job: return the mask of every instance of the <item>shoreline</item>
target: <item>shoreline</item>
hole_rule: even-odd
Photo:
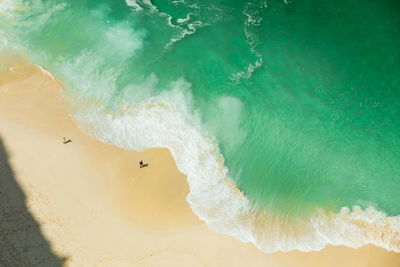
[[[179,170],[186,175],[190,189],[186,199],[194,213],[211,229],[217,232],[232,236],[244,242],[251,242],[265,253],[284,252],[297,250],[305,252],[318,251],[329,245],[343,245],[353,248],[358,248],[364,245],[373,244],[391,251],[400,252],[400,236],[397,227],[400,223],[400,216],[386,217],[386,213],[375,210],[372,206],[362,210],[359,206],[343,207],[336,213],[319,209],[310,217],[301,221],[295,225],[289,224],[279,219],[273,214],[263,214],[259,216],[253,213],[247,197],[237,188],[235,183],[229,176],[228,167],[224,165],[224,159],[215,140],[190,116],[182,116],[189,109],[179,95],[172,94],[173,101],[165,101],[163,97],[157,97],[131,105],[122,103],[118,112],[109,111],[102,103],[95,102],[81,103],[71,113],[79,125],[94,138],[108,144],[112,144],[124,149],[144,151],[149,147],[154,148],[161,147],[169,149]],[[64,96],[68,100],[70,90],[66,90]],[[74,100],[77,95],[73,95],[71,103],[79,102]],[[140,138],[141,142],[134,141]]]
[[[20,185],[27,196],[28,206],[57,253],[69,258],[65,266],[122,266],[134,264],[155,266],[198,265],[217,266],[223,264],[238,266],[247,264],[260,265],[268,263],[272,266],[330,266],[370,266],[387,261],[384,266],[400,266],[400,255],[371,245],[356,249],[329,246],[321,251],[306,253],[296,251],[283,253],[265,254],[252,245],[210,230],[194,214],[185,199],[189,190],[185,175],[179,172],[168,149],[150,149],[143,152],[130,151],[101,143],[81,131],[65,110],[56,81],[42,73],[38,68],[27,66],[14,67],[14,73],[0,74],[0,135],[11,155],[10,161]],[[149,168],[139,169],[137,163],[141,159],[151,162]],[[62,145],[63,135],[73,140],[72,144]]]

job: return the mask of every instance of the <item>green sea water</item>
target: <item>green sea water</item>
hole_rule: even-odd
[[[389,0],[318,0],[267,1],[245,0],[217,1],[175,0],[129,1],[105,0],[104,1],[8,1],[13,8],[5,8],[0,19],[1,44],[3,49],[18,51],[56,75],[65,85],[66,94],[72,96],[78,106],[95,102],[102,106],[102,112],[112,116],[109,124],[100,125],[102,120],[92,120],[90,111],[86,110],[86,128],[99,138],[118,145],[140,150],[153,146],[166,146],[171,149],[181,171],[187,173],[192,192],[204,192],[222,200],[226,191],[212,191],[219,182],[195,191],[197,186],[218,171],[195,178],[202,168],[186,167],[195,161],[210,165],[213,159],[197,152],[197,133],[217,146],[217,152],[223,157],[226,174],[243,193],[250,213],[264,213],[295,223],[313,217],[320,209],[338,214],[343,207],[372,207],[389,217],[398,217],[400,210],[400,2]],[[182,135],[176,118],[164,122],[163,115],[152,116],[138,111],[128,113],[117,123],[115,118],[121,116],[121,106],[135,106],[153,101],[171,104],[192,130]],[[399,230],[395,230],[391,240],[400,248]],[[207,206],[200,197],[191,199],[193,205]],[[225,205],[225,214],[236,207]],[[129,114],[136,119],[130,121]]]

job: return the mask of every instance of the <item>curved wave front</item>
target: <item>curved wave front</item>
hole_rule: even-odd
[[[219,150],[214,137],[202,131],[200,126],[195,124],[192,118],[190,124],[184,114],[188,114],[185,103],[185,98],[179,91],[188,84],[181,80],[174,84],[176,91],[164,96],[160,96],[134,105],[125,105],[118,115],[108,113],[96,105],[83,108],[75,113],[74,117],[82,128],[98,139],[105,143],[113,144],[125,148],[140,151],[154,147],[166,147],[171,151],[179,170],[187,176],[190,190],[187,200],[193,210],[200,219],[204,220],[209,227],[215,231],[233,236],[245,242],[251,242],[264,252],[269,252],[297,250],[306,251],[320,250],[327,245],[344,245],[355,248],[371,243],[389,250],[400,252],[400,216],[388,217],[383,213],[371,208],[364,210],[356,206],[351,209],[344,207],[337,213],[328,212],[321,209],[312,217],[292,225],[277,218],[273,214],[257,213],[253,212],[248,200],[229,177],[229,171]]]

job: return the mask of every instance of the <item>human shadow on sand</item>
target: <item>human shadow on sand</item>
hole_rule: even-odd
[[[26,198],[16,179],[8,160],[8,154],[4,145],[0,137],[0,266],[9,267],[35,266],[54,267],[63,266],[66,259],[57,255],[52,251],[51,246],[41,231],[39,224],[35,220],[33,216],[28,209],[26,203]]]

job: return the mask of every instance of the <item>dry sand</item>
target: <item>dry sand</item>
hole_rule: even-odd
[[[299,252],[264,254],[253,245],[244,243],[234,238],[219,234],[209,229],[194,215],[185,199],[189,189],[184,175],[179,173],[169,151],[165,149],[152,149],[142,152],[129,151],[99,142],[80,130],[65,110],[66,105],[60,97],[60,86],[54,79],[22,61],[7,63],[15,70],[0,73],[0,136],[8,152],[8,160],[18,183],[26,197],[26,204],[30,212],[39,224],[42,233],[49,242],[54,253],[66,258],[65,266],[262,266],[363,266],[400,266],[400,255],[371,245],[358,249],[342,247],[329,247],[319,252],[305,253]],[[150,163],[150,167],[142,169],[138,168],[139,159]],[[62,143],[62,136],[70,137],[73,142],[66,145]]]

